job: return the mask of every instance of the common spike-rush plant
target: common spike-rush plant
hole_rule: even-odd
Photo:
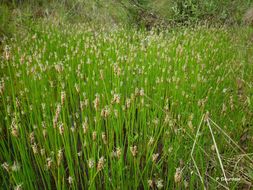
[[[250,49],[242,49],[244,35],[246,36],[248,29],[241,30],[237,34],[242,36],[239,41],[228,28],[214,28],[200,27],[168,31],[163,31],[158,34],[154,31],[148,32],[118,27],[109,30],[102,28],[95,30],[89,25],[66,25],[59,27],[48,25],[36,26],[33,32],[4,41],[4,50],[1,56],[0,105],[1,109],[0,116],[0,189],[12,188],[17,189],[180,189],[184,188],[197,189],[202,187],[191,162],[190,154],[194,136],[202,115],[208,111],[210,116],[238,143],[244,130],[248,129],[247,138],[242,143],[247,152],[252,151],[252,112],[253,65],[249,57]],[[221,153],[232,156],[237,153],[223,145],[226,141],[220,137],[217,142]],[[200,141],[207,153],[212,152],[212,142],[208,135]],[[196,160],[203,168],[209,164],[208,159],[197,151]],[[210,177],[223,176],[219,169],[205,171]],[[210,190],[217,186],[217,181],[208,180],[207,184]],[[240,183],[232,181],[227,186],[234,188],[240,187]]]

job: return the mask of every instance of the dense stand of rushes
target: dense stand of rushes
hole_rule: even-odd
[[[201,27],[194,29],[184,29],[157,33],[118,28],[109,30],[103,28],[98,30],[83,25],[57,27],[50,25],[41,27],[38,26],[31,32],[16,36],[3,42],[4,48],[1,58],[0,105],[0,188],[31,189],[176,189],[184,188],[197,189],[202,188],[201,183],[191,162],[190,154],[196,129],[203,114],[207,113],[237,141],[246,127],[252,125],[252,84],[253,68],[247,57],[247,52],[239,47],[231,32],[225,28],[217,29]],[[207,152],[211,151],[212,142],[207,134],[200,140]],[[196,153],[196,160],[202,170],[208,163],[204,155]],[[217,142],[221,152],[228,154],[235,154],[223,144],[224,140],[220,139]],[[218,170],[213,170],[208,174],[215,177],[223,174]],[[208,181],[207,186],[215,188],[217,184],[212,181]],[[230,187],[236,187],[239,183],[231,182]],[[249,142],[246,147],[252,151],[252,146]]]

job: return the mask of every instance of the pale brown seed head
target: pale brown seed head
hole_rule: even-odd
[[[104,168],[104,166],[106,159],[105,161],[104,157],[101,157],[98,162],[97,166],[97,170],[100,171]]]
[[[102,136],[101,134],[103,142],[105,144],[107,144],[107,140],[105,132],[102,132]]]
[[[156,162],[159,156],[159,153],[155,153],[157,154],[153,154],[152,157],[152,161],[155,162]]]
[[[132,152],[133,157],[137,157],[136,156],[138,152],[136,144],[135,146],[131,146],[130,148],[131,154]]]
[[[95,130],[92,134],[92,138],[94,142],[95,141],[97,136],[97,132]]]
[[[182,179],[182,172],[180,168],[177,168],[175,173],[174,178],[175,183],[180,183]]]

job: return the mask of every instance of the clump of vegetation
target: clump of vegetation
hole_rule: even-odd
[[[5,5],[0,5],[0,39],[4,38],[3,37],[8,35],[11,29],[12,25],[9,23],[11,19],[11,14],[7,6]]]
[[[252,144],[253,140],[253,104],[253,46],[249,37],[252,33],[252,28],[245,25],[236,25],[243,22],[252,25],[252,8],[244,15],[251,2],[245,1],[218,1],[180,0],[172,1],[126,0],[75,1],[12,0],[0,4],[0,168],[0,189],[173,189],[233,189],[252,188],[253,172]]]
[[[59,1],[55,0],[51,1],[46,1],[24,0],[22,1],[15,0],[11,1],[7,1],[3,4],[4,6],[8,5],[8,9],[12,10],[13,9],[19,8],[34,19],[46,17],[57,21],[61,20],[78,23],[79,22],[93,23],[107,25],[123,24],[132,26],[145,27],[149,30],[153,27],[166,27],[168,28],[177,25],[182,25],[195,24],[201,22],[207,22],[210,24],[220,24],[233,25],[242,23],[244,12],[251,6],[251,2],[246,0],[240,1],[233,1],[227,0],[223,1],[215,0],[208,1],[196,0],[161,0],[157,1],[145,0],[125,0],[115,1],[111,0],[89,1],[75,0]],[[6,24],[9,19],[5,19]]]
[[[1,188],[46,189],[102,189],[152,189],[201,188],[201,181],[191,159],[190,155],[198,126],[204,115],[222,127],[228,136],[236,142],[240,148],[230,147],[223,135],[218,132],[214,133],[218,150],[227,177],[238,177],[240,181],[230,181],[227,185],[224,181],[212,180],[223,176],[223,170],[220,169],[213,142],[210,138],[207,120],[202,121],[203,126],[193,155],[207,188],[212,189],[221,184],[230,188],[239,188],[251,181],[252,163],[240,157],[236,158],[234,154],[242,154],[241,150],[249,153],[253,150],[251,138],[252,134],[252,81],[253,72],[252,63],[246,62],[248,54],[239,47],[244,44],[241,36],[236,47],[233,33],[225,28],[208,28],[204,27],[186,28],[171,32],[163,31],[159,34],[118,27],[108,31],[102,27],[98,30],[90,26],[77,24],[60,26],[42,24],[35,27],[23,37],[16,36],[10,41],[4,41],[4,51],[1,58],[0,112],[0,145],[1,161],[0,174]],[[238,161],[241,170],[229,164],[231,160]],[[247,28],[241,35],[250,32]]]

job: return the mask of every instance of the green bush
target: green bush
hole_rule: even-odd
[[[10,19],[11,17],[10,12],[7,6],[8,5],[0,5],[0,37],[7,36],[9,35],[11,30]]]
[[[241,23],[243,15],[251,4],[252,0],[244,0],[240,1],[234,0],[225,0],[221,1],[217,0],[121,0],[117,1],[111,0],[98,0],[94,1],[84,0],[67,0],[63,1],[53,0],[38,1],[32,0],[15,0],[11,1],[6,1],[1,7],[1,34],[3,29],[7,32],[10,26],[6,26],[11,18],[9,9],[16,9],[17,7],[24,11],[25,9],[36,19],[41,17],[59,21],[80,22],[86,22],[94,24],[111,25],[118,24],[144,26],[148,28],[155,26],[160,26],[164,24],[168,25],[175,24],[187,24],[198,23],[204,21],[213,24],[227,24],[232,25]]]
[[[222,0],[224,1],[216,0],[168,0],[170,1],[164,0],[156,0],[154,1],[149,1],[146,5],[149,9],[155,12],[168,20],[173,20],[177,22],[187,22],[191,21],[197,22],[205,20],[213,23],[232,24],[236,24],[241,22],[243,15],[248,8],[251,4],[251,1],[247,0],[238,1],[234,0]]]

